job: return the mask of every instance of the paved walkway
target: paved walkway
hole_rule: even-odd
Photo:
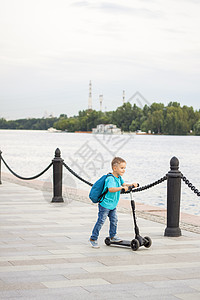
[[[200,235],[192,232],[182,231],[183,236],[176,238],[163,237],[165,225],[144,219],[138,218],[141,235],[149,235],[153,241],[152,247],[148,249],[142,247],[134,253],[130,248],[109,247],[104,244],[104,237],[107,236],[108,222],[104,225],[100,237],[100,249],[92,249],[88,243],[88,238],[97,216],[97,206],[81,202],[73,201],[68,204],[52,204],[48,201],[53,197],[50,193],[4,181],[0,188],[0,299],[82,299],[173,299],[200,299]],[[120,237],[133,240],[132,223],[132,214],[118,212],[119,222],[118,233]]]

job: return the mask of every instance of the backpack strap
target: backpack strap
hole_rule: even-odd
[[[107,194],[108,190],[108,187],[101,195],[99,198],[99,201],[97,202],[101,203],[104,199],[106,194]]]
[[[101,195],[99,198],[99,201],[98,202],[100,203],[104,200],[105,196],[108,192],[108,187]],[[109,176],[113,176],[114,177],[112,173],[108,173],[106,178]],[[104,183],[104,185],[105,185],[105,184]]]

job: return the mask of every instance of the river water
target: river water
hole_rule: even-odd
[[[51,133],[47,131],[0,130],[0,148],[3,157],[11,168],[18,174],[24,177],[30,177],[39,173],[48,166],[53,159],[56,147],[61,150],[61,156],[68,165],[76,172],[85,179],[93,183],[102,175],[111,171],[110,162],[114,156],[121,156],[126,160],[127,164],[126,172],[123,179],[128,183],[137,182],[142,186],[148,184],[157,180],[164,176],[170,169],[170,159],[175,155],[179,160],[179,169],[200,191],[200,137],[196,136],[165,136],[143,135],[95,135],[83,133]],[[166,181],[148,190],[136,193],[134,195],[136,201],[165,208],[166,206]],[[182,182],[182,188],[181,211],[196,215],[200,215],[200,198],[195,194]],[[90,191],[90,187],[73,176],[64,168],[64,182],[70,186]],[[43,181],[52,181],[52,169],[51,169],[39,178]],[[2,163],[2,172],[9,172]],[[130,197],[126,195],[122,197]]]

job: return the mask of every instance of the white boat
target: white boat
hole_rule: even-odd
[[[117,126],[113,124],[101,124],[97,125],[97,127],[92,129],[92,133],[95,134],[118,134],[116,135],[122,134],[121,129],[119,128],[117,128]]]
[[[51,127],[46,130],[51,133],[61,132],[61,130],[58,130],[52,127]]]

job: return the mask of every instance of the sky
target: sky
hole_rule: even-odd
[[[88,109],[89,83],[90,79],[92,83],[92,109],[100,110],[99,95],[103,94],[103,111],[115,110],[118,106],[122,105],[123,89],[125,93],[126,102],[138,91],[148,103],[159,102],[166,104],[173,100],[183,105],[192,106],[196,109],[200,110],[200,17],[200,0],[110,0],[106,1],[92,0],[85,1],[57,0],[0,0],[0,118],[13,119],[37,117],[45,117],[51,114],[57,117],[61,114],[66,114],[70,116],[77,115],[79,110]],[[131,103],[141,104],[137,103],[137,97],[133,97]]]

